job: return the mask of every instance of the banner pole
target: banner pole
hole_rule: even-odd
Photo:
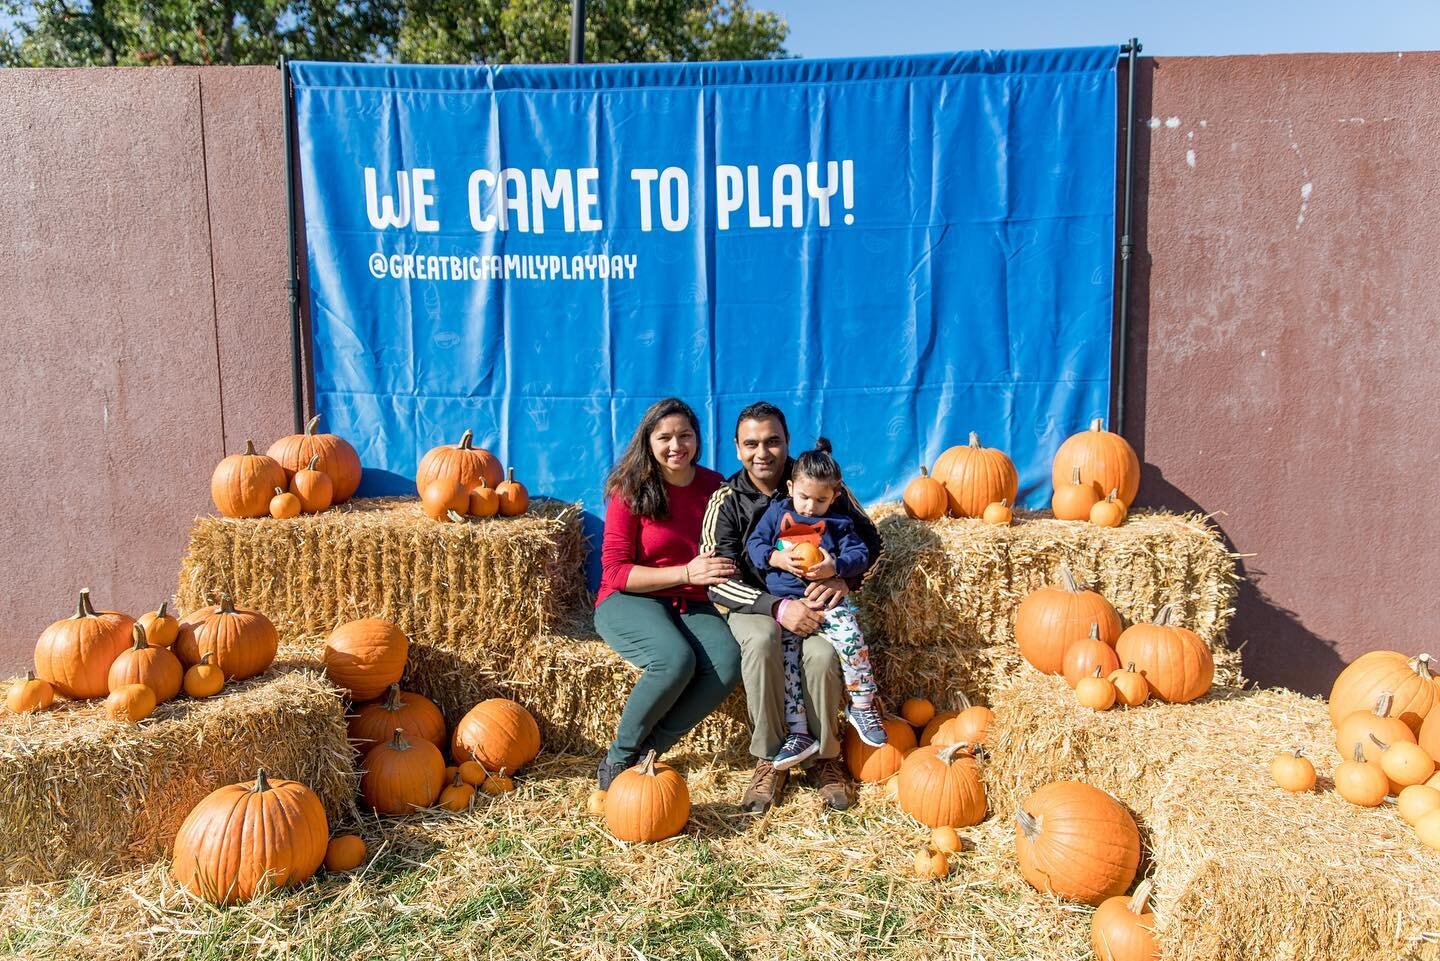
[[[572,0],[572,9],[569,64],[576,65],[584,63],[584,31],[586,15],[586,7],[585,0]]]
[[[1127,367],[1129,292],[1132,254],[1134,248],[1132,232],[1132,206],[1134,173],[1135,108],[1137,67],[1137,55],[1143,47],[1137,37],[1120,46],[1121,52],[1127,54],[1127,105],[1125,135],[1126,140],[1123,225],[1120,241],[1121,274],[1119,296],[1116,345],[1117,361],[1116,366],[1112,431],[1123,436],[1125,416],[1125,383]]]
[[[304,392],[302,358],[302,338],[299,285],[295,237],[296,229],[296,193],[293,156],[293,88],[288,68],[288,57],[282,55],[277,63],[282,75],[285,174],[287,201],[288,283],[292,363],[292,380],[294,429],[297,434],[304,430]]]

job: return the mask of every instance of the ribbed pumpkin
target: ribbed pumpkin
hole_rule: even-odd
[[[939,711],[924,727],[918,738],[918,746],[925,746],[932,743],[940,728],[948,721],[957,716],[959,712],[953,710]]]
[[[986,794],[980,779],[979,765],[963,741],[941,747],[936,745],[914,749],[905,757],[898,775],[898,801],[901,809],[928,827],[959,827],[977,824],[984,819],[986,811]]]
[[[395,729],[402,729],[408,738],[427,740],[443,751],[447,743],[443,713],[431,700],[413,692],[401,691],[398,684],[392,684],[383,700],[361,705],[349,721],[349,738],[359,752],[365,753],[382,741],[388,738]]]
[[[882,722],[888,738],[887,744],[876,748],[863,742],[853,728],[846,726],[843,742],[843,751],[848,769],[855,780],[865,783],[879,782],[898,772],[907,753],[917,746],[914,729],[898,717],[886,715]]]
[[[1114,646],[1120,662],[1133,664],[1149,683],[1153,697],[1171,703],[1184,703],[1192,701],[1209,691],[1213,683],[1214,669],[1213,657],[1207,645],[1195,632],[1170,624],[1174,606],[1167,604],[1160,611],[1152,624],[1138,623],[1126,629]]]
[[[333,837],[327,846],[324,860],[325,870],[335,872],[347,872],[353,870],[363,862],[367,853],[367,848],[363,839],[353,834],[344,834]]]
[[[103,697],[108,693],[108,672],[115,659],[131,645],[134,619],[117,612],[96,612],[90,602],[89,589],[81,589],[75,616],[51,623],[37,640],[35,651],[35,676],[51,684],[57,694],[72,699]]]
[[[361,482],[362,468],[357,452],[347,441],[335,434],[315,433],[321,415],[314,415],[306,425],[303,433],[288,435],[277,440],[266,453],[285,470],[287,482],[293,475],[316,459],[315,468],[329,476],[333,486],[333,504],[341,504],[353,497]]]
[[[443,478],[431,482],[422,489],[420,498],[422,508],[427,515],[434,520],[441,521],[456,519],[451,515],[463,515],[469,508],[471,495],[465,487],[458,483]]]
[[[326,675],[338,686],[347,690],[355,702],[377,699],[402,677],[408,657],[408,637],[397,626],[386,620],[375,618],[364,618],[342,624],[327,637],[323,655]]]
[[[1092,510],[1099,503],[1099,498],[1093,486],[1082,482],[1078,468],[1073,471],[1072,478],[1054,487],[1051,505],[1055,519],[1065,521],[1088,521]]]
[[[1113,684],[1104,676],[1100,667],[1096,667],[1092,675],[1082,678],[1074,685],[1077,703],[1081,706],[1098,711],[1105,711],[1113,707],[1117,699],[1117,693]]]
[[[690,813],[690,801],[688,787],[683,777],[671,767],[656,763],[655,751],[649,751],[638,765],[622,772],[614,778],[606,795],[604,812],[607,828],[618,839],[629,842],[654,842],[674,836],[684,829]]]
[[[1408,726],[1393,714],[1393,697],[1390,692],[1382,692],[1371,709],[1353,712],[1341,722],[1337,729],[1335,744],[1338,753],[1342,760],[1352,756],[1356,747],[1360,748],[1366,761],[1373,763],[1379,763],[1381,748],[1372,741],[1372,736],[1385,743],[1414,742],[1415,736]]]
[[[1336,791],[1343,798],[1353,804],[1364,807],[1376,807],[1383,803],[1389,789],[1389,781],[1380,766],[1366,761],[1361,746],[1356,744],[1350,758],[1337,765],[1333,773],[1333,780]]]
[[[15,714],[28,713],[46,710],[54,704],[55,692],[50,682],[36,677],[33,671],[28,671],[26,676],[13,681],[6,695],[5,706],[8,711]]]
[[[318,513],[331,508],[334,496],[334,486],[331,478],[318,467],[318,455],[312,457],[307,466],[295,472],[290,482],[290,490],[300,502],[303,513]]]
[[[133,646],[120,654],[112,664],[107,677],[107,685],[110,692],[128,684],[143,684],[154,692],[157,702],[163,703],[172,699],[179,694],[182,685],[184,670],[177,657],[168,648],[149,646],[144,628],[137,623],[132,629],[134,639]]]
[[[496,489],[491,487],[482,479],[478,485],[470,492],[466,512],[471,516],[483,518],[496,516],[500,510],[500,497]]]
[[[246,900],[273,889],[302,883],[313,875],[327,855],[328,824],[322,802],[312,790],[299,782],[287,780],[270,781],[262,768],[253,785],[241,783],[220,788],[199,802],[188,814],[175,837],[172,877],[194,894],[216,904],[227,905]]]
[[[272,458],[256,453],[253,440],[247,440],[244,453],[225,457],[216,468],[211,479],[211,494],[213,503],[221,515],[234,518],[255,518],[267,516],[273,492],[277,487],[285,487],[288,482],[284,469]]]
[[[910,698],[902,703],[900,710],[900,716],[913,727],[923,728],[934,716],[936,712],[934,704],[926,698]]]
[[[1052,464],[1052,485],[1057,488],[1072,478],[1074,470],[1079,468],[1083,482],[1095,488],[1097,499],[1112,489],[1117,489],[1117,497],[1128,509],[1134,502],[1140,482],[1140,463],[1135,451],[1122,436],[1103,430],[1103,420],[1098,418],[1092,421],[1089,430],[1072,435],[1059,448]]]
[[[1136,671],[1134,663],[1130,662],[1124,669],[1111,672],[1109,679],[1116,690],[1116,702],[1128,707],[1139,706],[1149,699],[1150,692],[1149,685],[1144,676]]]
[[[1099,639],[1099,625],[1093,623],[1088,636],[1072,642],[1067,647],[1062,662],[1062,672],[1068,684],[1074,689],[1082,679],[1096,675],[1097,669],[1104,678],[1121,667],[1114,647]]]
[[[946,487],[949,513],[956,517],[980,517],[988,505],[1003,500],[1013,503],[1018,491],[1018,474],[1011,459],[1001,450],[982,447],[978,433],[970,432],[968,445],[953,447],[945,451],[933,466],[932,476]]]
[[[499,513],[503,516],[511,517],[524,514],[528,507],[529,501],[529,496],[525,486],[514,480],[514,467],[507,469],[506,480],[500,484],[496,489],[499,500]]]
[[[1431,711],[1426,717],[1420,728],[1418,739],[1419,745],[1440,765],[1440,711]]]
[[[1159,961],[1160,951],[1154,932],[1156,918],[1148,906],[1148,900],[1154,885],[1148,879],[1138,885],[1133,896],[1116,895],[1102,902],[1092,918],[1091,942],[1095,961]]]
[[[1105,792],[1076,780],[1051,783],[1030,795],[1017,811],[1016,856],[1021,875],[1036,889],[1070,900],[1098,906],[1107,898],[1123,893],[1133,881],[1140,859],[1140,836],[1134,819],[1121,804]]]
[[[423,492],[430,483],[441,479],[457,483],[467,491],[473,490],[483,478],[489,487],[496,488],[502,483],[504,476],[500,463],[490,452],[473,446],[473,431],[467,429],[458,443],[453,445],[441,445],[429,450],[421,460],[417,470],[416,481],[417,492]]]
[[[142,615],[137,622],[144,630],[147,642],[151,647],[167,648],[173,645],[179,633],[179,620],[167,612],[168,602],[163,602],[156,610]]]
[[[534,718],[524,707],[509,699],[493,698],[477,703],[457,724],[452,739],[452,754],[457,762],[472,760],[481,764],[488,772],[513,774],[534,758],[540,750],[540,732]]]
[[[1004,499],[986,506],[981,516],[983,523],[996,526],[1010,526],[1013,522],[1013,511],[1008,500]]]
[[[1038,589],[1022,599],[1018,608],[1014,633],[1022,657],[1045,674],[1060,674],[1063,670],[1065,652],[1070,642],[1087,637],[1091,626],[1097,624],[1099,639],[1113,646],[1121,634],[1121,619],[1112,605],[1096,591],[1082,589],[1066,564],[1060,566],[1060,583]]]
[[[1354,711],[1370,709],[1383,691],[1393,694],[1393,716],[1400,718],[1418,734],[1425,719],[1440,699],[1440,681],[1431,672],[1429,654],[1421,654],[1413,658],[1394,651],[1372,651],[1360,656],[1340,673],[1333,685],[1329,701],[1329,713],[1332,724],[1337,726]]]
[[[975,747],[982,747],[989,744],[991,731],[994,721],[994,714],[989,707],[973,705],[963,692],[957,692],[956,697],[961,709],[951,718],[943,722],[932,735],[930,743],[943,746],[959,742],[964,742]]]
[[[150,716],[158,705],[154,690],[143,684],[125,684],[110,692],[102,704],[107,717],[113,720],[136,723]]]
[[[922,464],[919,469],[919,476],[908,483],[902,494],[902,503],[908,517],[925,521],[933,521],[945,516],[948,509],[948,496],[945,486],[928,474],[926,467]]]
[[[183,690],[190,697],[200,699],[216,695],[223,690],[225,682],[223,672],[213,664],[213,654],[208,651],[202,654],[199,662],[186,669],[182,683]]]
[[[278,637],[273,623],[261,612],[235,607],[230,596],[223,596],[219,608],[209,608],[189,614],[183,619],[174,650],[182,663],[189,666],[199,663],[201,657],[207,650],[213,654],[212,662],[231,681],[245,680],[263,673],[273,661],[278,647]]]
[[[1096,526],[1111,528],[1118,527],[1126,520],[1127,512],[1124,502],[1119,501],[1116,490],[1111,490],[1110,494],[1103,500],[1096,502],[1089,512],[1089,522]]]
[[[438,807],[454,812],[466,811],[471,805],[476,795],[475,787],[463,780],[457,772],[450,780],[442,791],[436,803]]]
[[[275,491],[275,496],[271,498],[269,506],[269,513],[272,518],[279,519],[292,519],[298,517],[302,512],[302,505],[300,499],[294,494],[277,487]]]
[[[403,815],[433,805],[444,787],[444,757],[432,742],[421,739],[409,739],[397,728],[389,740],[374,747],[366,754],[362,764],[361,793],[372,810],[384,815]]]

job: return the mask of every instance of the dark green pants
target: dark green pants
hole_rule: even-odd
[[[729,629],[713,604],[691,602],[682,614],[668,599],[615,592],[596,608],[595,623],[598,633],[620,655],[643,671],[621,713],[616,737],[607,754],[617,763],[652,749],[661,755],[714,710],[740,681],[740,651]]]

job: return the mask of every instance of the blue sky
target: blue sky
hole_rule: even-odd
[[[1151,0],[1147,2],[1108,2],[1104,0],[886,0],[751,0],[754,6],[786,15],[792,30],[787,45],[793,54],[806,57],[857,56],[955,50],[1099,45],[1139,36],[1146,55],[1164,56],[1307,52],[1440,50],[1440,0]]]

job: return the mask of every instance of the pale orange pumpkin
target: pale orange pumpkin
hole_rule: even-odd
[[[1010,526],[1013,521],[1013,512],[1008,499],[1003,499],[997,502],[987,505],[982,514],[982,523],[997,526]]]
[[[1418,735],[1424,720],[1440,699],[1440,682],[1431,671],[1429,654],[1421,654],[1413,658],[1394,651],[1373,651],[1360,656],[1338,675],[1330,693],[1329,711],[1332,724],[1337,726],[1354,711],[1367,710],[1375,703],[1380,693],[1388,691],[1393,695],[1394,703],[1393,715],[1404,721]]]
[[[216,468],[211,479],[211,496],[217,511],[223,516],[235,518],[255,518],[267,516],[273,490],[286,486],[287,480],[284,469],[273,458],[256,453],[253,441],[247,439],[244,453],[225,457]]]
[[[404,731],[407,737],[427,740],[443,751],[447,744],[445,724],[443,714],[434,702],[417,693],[402,691],[397,683],[389,686],[385,699],[360,705],[349,721],[348,738],[362,754],[390,736],[391,732],[398,728]]]
[[[911,698],[902,703],[900,710],[900,716],[908,723],[915,727],[923,728],[935,716],[935,708],[933,703],[925,698]]]
[[[1379,739],[1372,733],[1368,737],[1380,750],[1378,762],[1389,782],[1389,793],[1398,795],[1405,787],[1424,784],[1436,771],[1435,762],[1418,745],[1411,742],[1401,741],[1391,744]]]
[[[443,480],[459,485],[468,492],[478,486],[482,478],[490,488],[497,488],[505,478],[500,463],[490,452],[473,446],[473,431],[467,429],[458,443],[453,445],[440,445],[429,450],[420,461],[416,477],[417,492],[423,493],[427,486],[437,480]]]
[[[457,771],[458,776],[468,784],[478,788],[489,775],[484,766],[474,761],[465,761],[458,766]]]
[[[1139,830],[1132,816],[1119,802],[1101,790],[1080,782],[1063,781],[1050,784],[1031,794],[1016,812],[1016,860],[1022,875],[1035,889],[1071,900],[1098,906],[1107,898],[1123,893],[1133,881],[1141,857]]]
[[[1389,780],[1378,765],[1367,762],[1359,744],[1354,747],[1352,758],[1344,761],[1337,766],[1333,774],[1335,789],[1342,798],[1357,806],[1376,807],[1383,802],[1389,790]]]
[[[1135,451],[1122,436],[1103,430],[1103,419],[1095,418],[1091,423],[1089,430],[1072,435],[1061,445],[1052,463],[1052,483],[1056,488],[1072,478],[1075,470],[1079,468],[1082,482],[1093,486],[1097,497],[1103,496],[1104,492],[1114,489],[1127,509],[1133,504],[1140,484],[1140,463]]]
[[[525,486],[514,480],[514,468],[510,467],[507,471],[506,480],[495,488],[499,499],[499,512],[501,516],[511,517],[524,514],[528,507],[529,501],[529,496]]]
[[[901,809],[928,827],[957,827],[977,824],[984,819],[986,811],[986,794],[980,779],[979,766],[974,757],[966,751],[967,745],[959,742],[943,747],[933,745],[913,750],[904,758],[898,774],[898,801]]]
[[[935,880],[943,878],[950,873],[951,867],[948,855],[944,852],[935,850],[931,848],[921,848],[914,857],[914,869],[917,876],[926,880]]]
[[[1073,689],[1085,678],[1098,676],[1103,679],[1120,668],[1120,662],[1114,647],[1099,639],[1099,624],[1092,624],[1088,636],[1071,642],[1067,647],[1062,662],[1062,674]],[[1113,704],[1113,685],[1111,686]]]
[[[788,551],[795,563],[807,572],[822,563],[824,558],[820,548],[815,544],[805,541],[793,545]]]
[[[167,612],[168,602],[163,602],[156,610],[142,615],[137,622],[144,630],[147,642],[152,647],[171,647],[177,638],[179,630],[179,620]]]
[[[106,716],[112,720],[136,723],[150,716],[157,706],[156,694],[146,684],[124,684],[111,692],[106,698],[103,705]]]
[[[1413,784],[1402,789],[1397,798],[1397,812],[1405,822],[1413,826],[1424,816],[1440,808],[1440,791],[1426,784]]]
[[[299,499],[303,513],[317,513],[329,509],[334,499],[334,486],[330,477],[318,468],[319,455],[314,455],[305,467],[295,472],[290,482],[290,491]]]
[[[1291,752],[1281,752],[1273,758],[1270,767],[1271,777],[1280,788],[1292,793],[1302,793],[1310,791],[1316,783],[1316,773],[1312,762],[1302,756],[1300,749],[1296,748]]]
[[[42,711],[51,707],[55,699],[55,691],[50,682],[37,678],[33,671],[29,671],[24,678],[14,680],[7,692],[6,701],[6,709],[11,713],[18,714]]]
[[[470,506],[470,491],[459,483],[445,479],[439,479],[428,484],[421,490],[421,506],[425,513],[434,520],[440,521],[453,520],[455,515],[463,514]]]
[[[227,595],[222,597],[220,606],[188,614],[182,621],[179,634],[173,648],[182,663],[188,666],[199,663],[204,651],[213,653],[213,662],[230,681],[246,680],[264,672],[274,660],[278,647],[278,635],[272,622],[258,611],[235,607],[231,598]]]
[[[982,447],[978,434],[970,432],[968,445],[952,447],[945,451],[934,465],[932,476],[946,487],[949,514],[956,517],[980,517],[987,505],[1002,500],[1013,502],[1018,491],[1018,474],[1011,459],[1001,450]]]
[[[1099,496],[1093,485],[1081,482],[1081,471],[1076,467],[1069,482],[1057,484],[1052,495],[1052,513],[1057,520],[1070,521],[1088,521],[1092,510],[1100,500]]]
[[[452,755],[458,761],[477,761],[489,772],[517,772],[537,756],[541,745],[540,732],[534,717],[525,708],[514,701],[502,698],[491,698],[476,704],[455,727],[452,739]]]
[[[500,510],[500,497],[497,490],[489,486],[483,479],[470,493],[468,498],[467,511],[470,516],[484,518],[496,516]]]
[[[1435,850],[1440,850],[1440,811],[1431,811],[1420,817],[1415,824],[1416,837],[1428,847]]]
[[[182,685],[184,670],[177,657],[167,648],[149,646],[144,628],[137,623],[132,629],[134,639],[133,646],[120,654],[112,664],[107,677],[107,686],[111,692],[130,684],[142,684],[150,687],[158,703],[169,701],[178,695]]]
[[[419,739],[409,740],[397,727],[391,739],[374,747],[366,754],[362,765],[361,792],[367,803],[376,813],[384,815],[402,815],[433,805],[443,789],[445,764],[441,752],[429,741]]]
[[[275,519],[292,519],[299,516],[302,511],[302,505],[300,500],[295,494],[277,487],[268,507],[270,516]]]
[[[1149,684],[1142,675],[1135,670],[1135,666],[1132,661],[1122,670],[1116,670],[1109,675],[1109,679],[1115,688],[1117,702],[1126,707],[1134,707],[1142,705],[1149,698],[1150,692]]]
[[[352,871],[363,863],[367,853],[367,848],[363,839],[354,834],[338,835],[331,839],[327,846],[324,859],[324,865],[327,871],[336,872],[345,872]]]
[[[944,516],[948,508],[948,495],[943,484],[929,476],[926,467],[921,464],[919,476],[909,482],[902,494],[902,503],[908,517],[924,521],[934,521]]]
[[[339,505],[353,497],[361,482],[362,474],[361,462],[353,446],[336,434],[314,432],[320,420],[320,415],[316,415],[308,421],[302,434],[288,435],[277,440],[266,453],[284,469],[287,480],[315,459],[314,469],[321,471],[330,478],[333,488],[333,503]]]
[[[72,699],[102,697],[108,693],[108,672],[115,659],[131,645],[134,619],[117,612],[96,612],[90,602],[89,589],[81,589],[76,615],[50,624],[37,641],[35,651],[35,676],[51,684],[57,694]]]
[[[1114,646],[1120,662],[1133,664],[1149,683],[1152,695],[1160,700],[1172,703],[1185,703],[1195,700],[1209,691],[1213,683],[1214,669],[1213,657],[1208,646],[1195,632],[1170,624],[1174,608],[1168,603],[1160,611],[1152,623],[1136,623],[1124,631]]]
[[[690,798],[685,779],[671,767],[656,762],[654,751],[649,751],[639,764],[622,772],[615,777],[606,793],[604,812],[607,828],[618,839],[629,842],[654,842],[674,836],[684,829],[690,813]]]
[[[941,826],[931,829],[931,846],[936,850],[946,854],[957,854],[963,849],[963,842],[953,826]]]
[[[409,638],[395,624],[379,618],[364,618],[342,624],[327,637],[323,655],[325,673],[333,683],[349,692],[352,700],[359,702],[372,700],[380,696],[401,679],[408,659]]]
[[[587,799],[586,806],[586,813],[592,816],[603,817],[605,810],[605,804],[608,796],[608,792],[603,790],[593,790]]]
[[[973,705],[963,692],[956,692],[956,700],[960,708],[951,719],[943,722],[928,742],[941,746],[959,742],[964,742],[974,747],[983,747],[989,745],[994,719],[993,711],[988,707]]]
[[[1044,674],[1059,674],[1063,672],[1065,652],[1071,642],[1088,636],[1091,625],[1097,625],[1099,639],[1112,647],[1121,635],[1121,619],[1112,605],[1098,593],[1081,587],[1067,565],[1060,566],[1060,583],[1035,590],[1022,599],[1017,612],[1014,633],[1021,655]]]
[[[223,690],[225,682],[223,672],[212,663],[213,655],[209,650],[201,655],[200,661],[186,670],[182,684],[184,692],[190,697],[200,699],[216,695]]]
[[[1097,666],[1091,676],[1080,679],[1075,686],[1076,700],[1082,706],[1097,711],[1107,711],[1115,704],[1117,697],[1115,687],[1104,675],[1101,667]]]
[[[1148,879],[1141,882],[1132,896],[1117,895],[1102,902],[1092,917],[1091,943],[1095,961],[1160,961],[1160,949],[1154,932],[1155,918],[1147,903],[1154,884]]]
[[[1125,521],[1127,514],[1126,505],[1117,499],[1117,491],[1112,489],[1106,498],[1095,503],[1090,510],[1088,521],[1093,525],[1110,528],[1118,527]]]
[[[870,746],[861,740],[855,730],[847,725],[843,739],[843,751],[848,769],[855,780],[864,783],[872,783],[882,781],[899,771],[907,753],[916,746],[915,732],[903,719],[887,715],[881,720],[888,737],[887,743],[879,747]]]
[[[1342,759],[1350,757],[1357,746],[1361,749],[1366,760],[1375,763],[1379,762],[1381,749],[1373,738],[1384,743],[1414,742],[1415,736],[1403,721],[1393,716],[1393,696],[1388,692],[1381,692],[1371,710],[1355,711],[1341,722],[1337,730],[1335,743],[1337,752]]]

